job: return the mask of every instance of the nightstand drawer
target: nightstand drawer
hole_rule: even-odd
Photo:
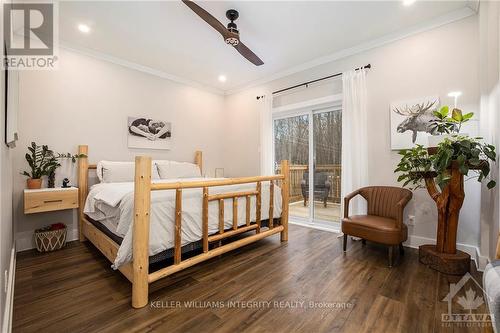
[[[24,195],[24,213],[28,214],[51,211],[70,209],[78,208],[78,188],[69,188],[67,189],[53,189],[31,190],[25,190]]]

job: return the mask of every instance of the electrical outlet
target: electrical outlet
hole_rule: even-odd
[[[6,294],[8,287],[8,270],[5,270],[4,273],[4,291]]]
[[[413,215],[408,215],[408,220],[407,224],[411,226],[414,226],[415,224],[415,216]]]

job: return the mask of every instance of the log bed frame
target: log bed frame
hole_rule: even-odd
[[[167,183],[151,183],[151,176],[152,162],[150,157],[142,156],[136,156],[135,162],[134,209],[133,242],[133,261],[119,268],[120,272],[132,283],[132,307],[141,308],[147,305],[149,284],[194,265],[277,233],[280,233],[282,243],[288,240],[289,166],[288,160],[281,161],[281,173],[277,175],[239,178],[230,178],[222,180],[215,180]],[[159,190],[176,190],[175,211],[174,259],[173,264],[153,272],[149,274],[149,239],[150,203],[151,191]],[[203,188],[202,219],[202,253],[182,261],[181,253],[182,190],[190,188]],[[118,251],[119,245],[88,221],[83,211],[88,193],[88,176],[89,170],[95,170],[98,166],[88,163],[88,157],[78,158],[79,214],[79,238],[82,242],[88,240],[108,258],[113,263]],[[269,223],[267,228],[261,226],[261,182],[270,181],[270,198]],[[219,232],[213,235],[208,235],[208,207],[210,201],[219,201]],[[253,191],[244,191],[209,195],[209,188],[218,186],[242,184],[255,183],[257,188]],[[273,225],[274,187],[276,181],[281,181],[282,207],[281,221],[279,225]],[[232,200],[234,220],[231,230],[224,230],[224,200]],[[237,226],[238,199],[244,197],[246,205],[246,224],[242,226]],[[220,241],[229,237],[247,232],[255,229],[255,234],[221,245]],[[256,196],[256,220],[253,225],[250,220],[250,196]],[[196,151],[194,162],[202,169],[202,151]],[[88,145],[79,145],[78,153],[88,156]],[[220,246],[210,249],[209,244],[216,242]]]

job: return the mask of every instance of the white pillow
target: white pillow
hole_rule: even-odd
[[[200,168],[196,164],[185,162],[180,162],[163,160],[161,161],[154,161],[157,166],[160,179],[190,178],[201,177],[201,173]]]
[[[135,163],[133,162],[102,161],[97,164],[97,176],[101,182],[105,183],[120,182],[133,182],[135,177]],[[156,164],[152,163],[152,170],[151,174],[153,179],[159,179],[158,168],[157,170]]]

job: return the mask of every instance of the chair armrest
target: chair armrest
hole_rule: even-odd
[[[349,206],[350,200],[362,192],[359,189],[345,196],[344,201],[344,218],[348,218],[349,214]]]
[[[398,209],[398,213],[397,224],[398,228],[401,228],[402,225],[404,220],[404,209],[408,203],[412,198],[412,194],[411,193],[407,193],[396,205],[397,209]]]

